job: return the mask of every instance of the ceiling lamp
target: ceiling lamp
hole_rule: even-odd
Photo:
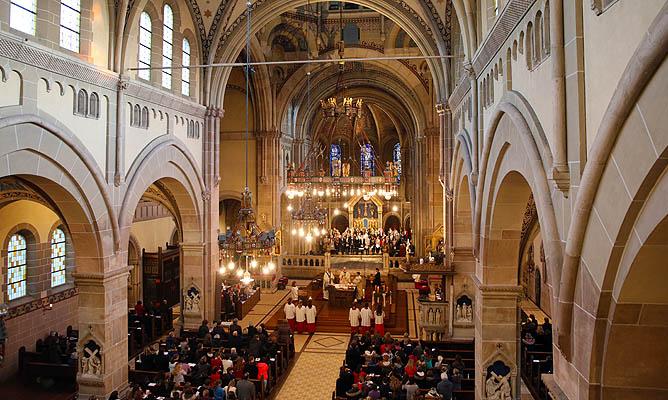
[[[256,257],[261,256],[271,256],[276,242],[275,233],[273,229],[269,231],[262,231],[256,223],[255,213],[252,204],[252,196],[248,183],[249,141],[250,137],[249,126],[249,97],[250,93],[249,82],[251,70],[250,65],[251,12],[251,3],[247,2],[247,15],[246,59],[245,72],[246,82],[245,115],[245,186],[241,195],[241,206],[238,213],[236,222],[232,228],[227,230],[224,234],[219,235],[219,248],[221,255],[221,273],[226,272],[222,265],[224,259],[228,260],[227,267],[230,274],[235,270],[235,261],[245,260],[245,268],[240,266],[235,273],[242,283],[250,284],[253,280],[249,271],[249,259],[250,265],[254,270],[257,266]]]

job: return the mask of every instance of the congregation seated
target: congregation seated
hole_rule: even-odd
[[[236,319],[231,323],[224,324],[216,320],[211,327],[206,319],[196,331],[183,331],[179,338],[172,332],[161,342],[148,347],[135,362],[135,370],[130,371],[130,380],[135,384],[130,399],[157,399],[161,397],[167,399],[204,399],[239,398],[263,398],[260,393],[267,393],[275,384],[276,376],[288,367],[282,364],[291,346],[285,346],[285,340],[279,336],[279,330],[269,333],[262,324],[258,327],[251,325],[242,329]]]
[[[78,339],[78,332],[74,330],[69,326],[65,334],[62,335],[55,331],[50,332],[46,338],[37,340],[34,352],[28,351],[23,346],[19,350],[19,373],[25,382],[39,379],[45,385],[52,383],[53,379],[59,378],[67,381],[73,383],[76,376],[78,355],[76,347]]]
[[[395,339],[388,333],[383,336],[366,334],[353,336],[347,350],[344,363],[336,382],[335,397],[343,399],[401,399],[412,400],[425,395],[429,398],[451,400],[454,392],[462,390],[462,371],[466,367],[459,356],[449,365],[436,349],[424,347],[420,342],[410,340],[407,334],[400,340]]]

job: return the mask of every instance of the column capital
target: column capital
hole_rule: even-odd
[[[224,113],[225,111],[223,108],[211,106],[207,106],[205,113],[206,118],[207,117],[220,118],[224,117]]]
[[[436,111],[439,116],[443,116],[451,112],[449,104],[447,101],[441,103],[437,103],[435,107]]]

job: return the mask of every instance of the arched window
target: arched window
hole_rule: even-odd
[[[93,92],[90,96],[89,103],[89,110],[88,108],[89,113],[88,115],[94,118],[99,118],[99,113],[100,109],[99,102],[99,97],[97,93]]]
[[[134,107],[131,121],[131,125],[138,127],[141,125],[141,108],[137,103]]]
[[[163,38],[162,61],[162,67],[172,67],[173,51],[173,11],[169,5],[165,5],[163,9]],[[162,69],[162,86],[171,90],[172,80],[172,69]]]
[[[331,176],[338,177],[342,176],[342,157],[341,146],[337,144],[332,144],[330,151],[330,172]]]
[[[86,116],[88,111],[88,95],[87,93],[84,89],[80,89],[77,95],[76,113],[83,116]]]
[[[529,22],[527,26],[526,41],[526,64],[528,69],[531,70],[534,65],[534,53],[533,55],[534,47],[534,42],[533,23]]]
[[[80,52],[80,31],[81,9],[80,0],[61,0],[60,27],[60,46],[74,52]]]
[[[190,96],[190,68],[182,68],[181,72],[182,88],[182,94],[186,96]],[[188,40],[184,38],[182,45],[182,63],[184,67],[190,66],[190,44]]]
[[[374,154],[373,145],[367,143],[361,146],[360,160],[361,172],[363,176],[365,171],[369,171],[372,176],[374,175],[375,165],[374,158]]]
[[[139,36],[139,47],[138,64],[139,68],[149,68],[151,65],[152,30],[152,23],[151,18],[148,13],[142,12],[140,17]],[[138,77],[149,81],[151,76],[150,70],[147,69],[138,71]]]
[[[7,264],[8,268],[7,289],[8,298],[10,301],[27,295],[27,286],[26,282],[27,270],[27,243],[25,237],[19,234],[13,234],[10,239],[7,251]]]
[[[149,111],[147,107],[145,107],[142,109],[141,116],[141,127],[146,129],[149,125]]]
[[[397,172],[397,181],[399,181],[401,177],[402,168],[401,161],[401,147],[400,143],[396,143],[393,148],[393,155],[392,153],[393,161],[394,165]]]
[[[200,138],[200,125],[198,121],[195,126],[196,126],[195,138],[198,139]]]
[[[36,29],[36,6],[37,0],[11,0],[10,13],[10,27],[20,31],[31,35],[35,35]]]
[[[66,268],[65,264],[66,250],[66,241],[64,232],[60,228],[56,228],[51,235],[51,287],[55,287],[66,283]]]

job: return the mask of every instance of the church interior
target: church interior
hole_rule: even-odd
[[[668,398],[668,271],[664,251],[668,251],[668,6],[667,0],[0,0],[0,399],[69,400],[293,400],[385,399],[390,400],[651,400]]]

